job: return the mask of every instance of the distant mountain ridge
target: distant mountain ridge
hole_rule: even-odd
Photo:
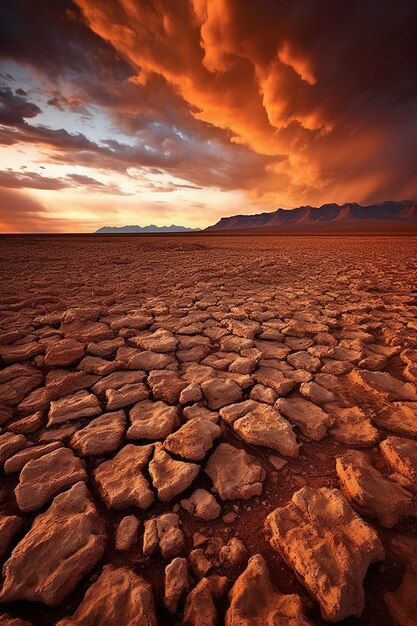
[[[215,225],[208,227],[206,231],[237,230],[277,230],[294,229],[321,225],[337,228],[357,226],[376,223],[393,224],[417,224],[417,203],[414,199],[407,201],[389,201],[363,206],[356,203],[347,203],[340,205],[333,203],[323,205],[319,207],[303,206],[293,209],[277,209],[276,211],[251,215],[238,215],[222,218]]]
[[[119,227],[113,226],[105,226],[100,228],[95,232],[96,234],[127,233],[156,233],[179,232],[196,232],[202,229],[197,228],[195,229],[182,226],[170,225],[172,226],[165,226],[159,227],[155,225],[150,225],[143,227],[136,225],[128,225]]]

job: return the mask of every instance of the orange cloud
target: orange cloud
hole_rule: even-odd
[[[159,0],[150,4],[141,0],[77,0],[91,28],[103,38],[110,41],[116,50],[136,68],[138,81],[143,85],[154,74],[165,78],[190,106],[194,118],[230,132],[232,142],[248,146],[255,152],[277,158],[275,164],[267,164],[265,175],[259,182],[266,194],[275,192],[276,202],[296,204],[307,197],[310,201],[345,200],[349,189],[355,189],[359,201],[371,199],[382,159],[369,142],[369,135],[377,135],[382,150],[389,150],[396,138],[396,117],[399,113],[399,94],[386,92],[377,63],[390,63],[390,55],[384,52],[378,61],[373,55],[375,46],[380,44],[380,33],[369,34],[369,16],[365,7],[355,15],[346,4],[334,5],[328,10],[306,2],[289,3],[266,1],[262,4],[237,0],[179,0],[175,3]],[[368,162],[358,184],[346,176],[364,143],[360,133],[365,133]],[[406,67],[398,65],[396,77],[391,69],[387,77],[402,94],[411,87],[405,83]],[[411,187],[402,185],[397,168],[393,165],[391,195],[401,196]],[[371,117],[374,106],[382,115],[378,123]],[[384,21],[385,36],[391,25],[384,17],[373,16]],[[359,139],[351,136],[352,126],[359,129]],[[390,110],[387,102],[393,98],[398,106]],[[408,111],[404,124],[411,119]],[[378,71],[372,76],[373,65]],[[251,191],[259,195],[260,188]]]
[[[315,85],[317,81],[314,75],[311,62],[309,58],[300,56],[297,53],[288,42],[284,42],[278,52],[278,57],[281,62],[282,63],[292,68],[299,77],[310,85]]]

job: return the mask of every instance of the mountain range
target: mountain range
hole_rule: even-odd
[[[292,209],[286,209],[280,208],[272,212],[267,212],[251,215],[237,215],[221,218],[219,222],[203,230],[174,225],[168,226],[162,226],[150,225],[142,227],[137,225],[118,226],[104,226],[97,230],[96,234],[139,233],[180,233],[209,232],[217,233],[237,231],[254,231],[260,234],[277,233],[334,233],[338,232],[354,234],[361,231],[371,232],[382,231],[389,233],[410,230],[417,233],[417,201],[412,200],[404,201],[387,201],[363,206],[357,203],[347,203],[340,205],[333,203],[325,204],[319,207],[303,206]]]
[[[125,226],[118,227],[114,226],[106,226],[102,227],[96,231],[96,234],[128,233],[159,233],[182,232],[196,232],[202,230],[198,228],[195,229],[182,226],[170,225],[172,226],[165,226],[159,227],[155,225],[150,225],[143,227],[136,225],[129,225]]]
[[[333,203],[323,205],[319,207],[303,206],[289,210],[280,208],[273,212],[269,212],[252,215],[237,215],[223,218],[213,226],[208,227],[206,231],[238,231],[242,230],[271,231],[288,231],[308,229],[315,232],[320,228],[327,230],[343,230],[347,228],[356,229],[382,226],[386,227],[397,226],[417,225],[417,201],[387,201],[385,202],[362,206],[356,203],[347,203],[340,205]]]

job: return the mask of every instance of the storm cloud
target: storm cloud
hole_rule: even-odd
[[[18,0],[1,6],[3,81],[0,103],[0,143],[4,146],[40,146],[48,163],[87,168],[88,172],[73,172],[50,183],[53,190],[87,186],[83,176],[98,181],[95,192],[116,193],[116,187],[102,185],[96,177],[99,170],[134,178],[132,171],[157,172],[183,181],[148,182],[148,191],[172,193],[194,187],[241,191],[258,210],[330,202],[366,202],[417,197],[417,81],[414,46],[417,5],[410,0],[395,4],[389,0],[357,0],[349,3],[303,0],[288,3],[281,0],[153,0],[47,0],[41,3]],[[36,172],[17,176],[28,187],[46,184]],[[20,68],[31,76],[30,85],[21,78]],[[6,172],[2,179],[11,185],[11,175]]]

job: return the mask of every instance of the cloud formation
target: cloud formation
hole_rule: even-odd
[[[23,98],[14,95],[9,88],[0,92],[0,101],[5,103],[3,120],[0,129],[0,143],[7,145],[26,143],[50,147],[57,151],[50,160],[63,163],[110,170],[125,171],[130,167],[156,167],[177,177],[184,178],[198,185],[213,185],[228,189],[240,187],[249,189],[254,181],[263,177],[265,165],[272,160],[265,156],[257,154],[245,147],[223,142],[213,134],[211,139],[196,129],[192,132],[182,131],[175,126],[148,118],[131,119],[124,123],[131,126],[137,125],[134,132],[135,141],[132,145],[113,139],[104,139],[99,143],[90,140],[82,133],[70,133],[65,129],[52,129],[27,123],[26,118],[36,116],[41,112],[38,106]],[[13,107],[17,100],[19,107]]]
[[[44,0],[41,4],[19,0],[1,8],[5,31],[0,50],[5,65],[3,86],[0,96],[0,146],[40,148],[47,168],[68,167],[60,176],[37,172],[34,166],[24,173],[5,171],[0,179],[4,186],[59,190],[88,188],[96,194],[115,194],[136,181],[149,194],[170,193],[176,202],[193,189],[243,192],[248,200],[245,210],[351,201],[364,202],[417,197],[417,82],[414,46],[417,5],[413,0],[354,0],[348,3],[313,0],[259,0],[74,0]],[[102,184],[98,171],[122,177],[117,184]],[[19,68],[25,68],[33,79],[31,84],[19,78]],[[205,213],[215,215],[216,209],[204,201]],[[166,177],[161,181],[152,180],[152,175]],[[188,207],[199,201],[193,196]]]
[[[376,178],[385,184],[380,193],[390,192],[394,197],[409,192],[409,183],[415,176],[417,84],[414,64],[413,33],[417,17],[416,3],[409,1],[395,5],[391,2],[361,1],[342,3],[300,0],[291,3],[273,0],[256,3],[249,0],[179,0],[175,3],[166,1],[76,0],[92,29],[111,44],[136,70],[136,81],[143,85],[154,75],[163,76],[193,109],[194,117],[231,132],[233,141],[247,146],[258,153],[280,157],[268,170],[273,173],[264,184],[279,196],[279,183],[285,183],[294,202],[328,196],[335,184],[340,198],[340,185],[345,185],[347,195],[355,188],[357,200],[367,200],[378,193]],[[394,164],[388,156],[392,150],[403,153],[402,162]],[[360,168],[351,167],[359,155]]]

